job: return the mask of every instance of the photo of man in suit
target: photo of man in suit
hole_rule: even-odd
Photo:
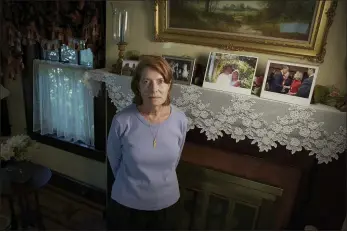
[[[304,80],[299,88],[297,93],[296,96],[306,98],[308,98],[310,93],[314,77],[315,71],[314,69],[310,68],[307,72],[309,77]]]
[[[269,91],[278,93],[282,93],[281,92],[283,88],[283,85],[284,77],[289,74],[289,67],[287,66],[283,66],[282,70],[280,70],[280,72],[275,73],[271,81],[271,83],[269,83]]]

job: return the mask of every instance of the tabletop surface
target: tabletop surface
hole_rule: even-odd
[[[48,182],[51,176],[51,171],[47,168],[40,165],[29,162],[17,162],[8,165],[4,168],[0,168],[0,193],[6,194],[10,194],[14,191],[11,186],[14,184],[20,185],[24,187],[34,187],[34,188],[42,186]]]
[[[19,183],[24,183],[28,181],[31,178],[34,171],[39,165],[34,164],[30,162],[15,162],[15,163],[7,165],[5,168],[1,168],[1,173],[3,177],[3,178],[8,179],[12,182]]]

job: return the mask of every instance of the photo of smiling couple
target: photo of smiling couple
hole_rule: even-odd
[[[208,65],[203,86],[207,88],[231,92],[238,92],[247,94],[251,94],[251,90],[254,77],[257,65],[258,57],[243,56],[232,54],[211,52],[209,58]]]
[[[231,65],[227,65],[225,66],[224,67],[222,73],[219,74],[217,78],[216,84],[221,85],[229,85],[233,87],[240,87],[239,72],[240,71]]]

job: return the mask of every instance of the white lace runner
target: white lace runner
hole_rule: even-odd
[[[192,85],[188,86],[175,84],[172,89],[172,103],[185,112],[189,122],[189,129],[200,128],[202,132],[206,134],[208,140],[214,140],[223,135],[223,131],[237,142],[246,138],[252,139],[252,144],[257,144],[260,151],[268,151],[280,144],[286,147],[292,154],[303,149],[310,151],[309,155],[315,155],[319,163],[327,163],[338,158],[338,154],[343,152],[346,148],[346,113],[340,112],[336,109],[325,105],[313,105],[306,107],[264,99],[254,96],[221,92]],[[105,82],[108,93],[113,103],[120,110],[132,103],[133,94],[131,90],[131,77],[113,74],[103,70],[92,70],[85,73],[85,84],[91,89],[91,93],[96,95],[100,88],[100,81]]]

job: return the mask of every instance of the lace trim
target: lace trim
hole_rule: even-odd
[[[334,159],[338,159],[338,153],[344,152],[347,146],[346,137],[346,126],[340,126],[338,130],[332,133],[328,133],[324,128],[324,122],[316,122],[313,116],[317,111],[313,108],[294,105],[289,105],[288,112],[285,116],[277,116],[276,120],[270,121],[264,119],[264,113],[254,109],[256,102],[253,97],[239,94],[229,94],[230,98],[228,106],[222,106],[218,112],[210,110],[210,104],[201,100],[202,91],[200,87],[194,86],[174,85],[180,87],[180,96],[172,98],[172,103],[185,112],[188,119],[189,129],[200,128],[202,133],[206,134],[208,140],[215,140],[219,137],[223,137],[223,132],[238,142],[245,139],[246,137],[252,140],[252,144],[257,144],[260,151],[268,151],[280,144],[284,146],[293,153],[305,149],[310,151],[309,155],[315,155],[319,163],[329,163]],[[104,81],[108,92],[113,104],[120,110],[132,103],[133,95],[131,91],[127,91],[118,83],[116,75],[96,70],[86,72],[86,85],[92,89],[97,89],[97,86],[92,87],[91,80],[96,81]],[[112,75],[112,79],[107,77]]]

